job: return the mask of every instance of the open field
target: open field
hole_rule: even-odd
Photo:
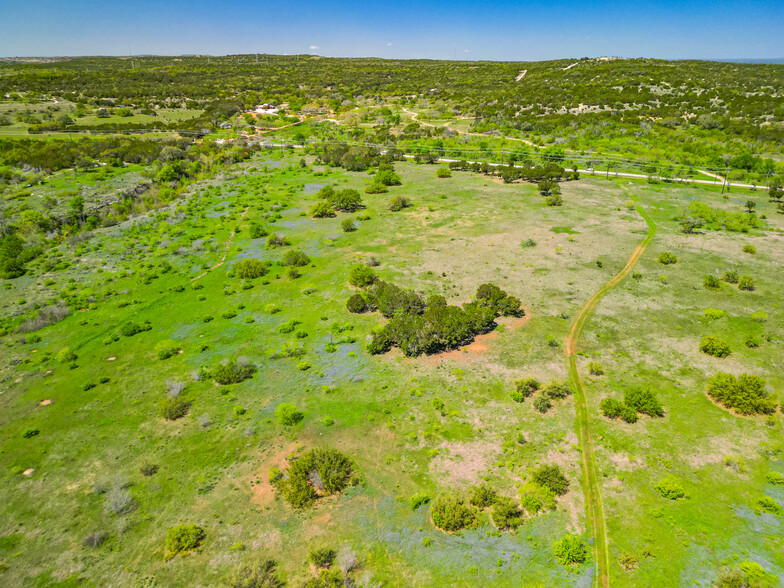
[[[1,317],[17,325],[33,306],[66,297],[73,303],[71,316],[33,333],[11,333],[0,350],[0,580],[7,585],[219,585],[234,568],[262,557],[274,557],[290,585],[300,585],[314,574],[306,559],[313,548],[350,546],[361,559],[361,570],[390,586],[588,586],[600,582],[586,503],[577,395],[558,400],[544,414],[509,397],[518,378],[566,379],[570,328],[587,302],[622,270],[649,230],[640,210],[656,225],[656,232],[634,267],[586,315],[573,357],[584,386],[593,465],[606,526],[609,584],[616,586],[712,585],[722,569],[749,560],[784,578],[784,518],[760,510],[759,500],[767,495],[784,506],[784,486],[765,483],[769,472],[784,473],[781,411],[769,416],[740,417],[713,403],[705,392],[708,377],[718,371],[758,374],[776,395],[782,391],[784,218],[764,194],[705,187],[585,178],[561,183],[564,206],[546,206],[536,187],[463,171],[436,179],[436,166],[396,162],[403,183],[384,194],[364,194],[372,175],[327,167],[277,150],[264,151],[191,188],[188,200],[61,244],[30,263],[27,275],[3,281]],[[351,315],[347,309],[350,267],[375,257],[381,279],[458,304],[470,301],[480,284],[491,282],[522,301],[525,317],[497,319],[499,327],[459,350],[408,358],[398,350],[371,356],[365,348],[373,329],[385,322],[378,312]],[[434,526],[429,505],[411,509],[410,497],[465,491],[483,481],[518,503],[520,489],[542,464],[559,465],[570,483],[554,510],[525,518],[515,532],[498,530],[485,510],[475,528],[447,534]],[[291,508],[268,480],[271,467],[285,468],[286,458],[316,447],[334,447],[355,461],[362,483],[299,511]],[[743,233],[707,229],[684,235],[678,221],[693,200],[734,213],[750,198],[764,227]],[[664,405],[664,416],[630,423],[601,417],[599,402],[637,385],[652,389]],[[321,186],[359,189],[366,209],[329,218],[310,217]],[[206,532],[200,551],[165,561],[165,530],[181,523],[194,523]],[[199,375],[200,368],[242,356],[258,369],[250,380],[223,386]],[[553,543],[569,533],[583,536],[592,553],[583,565],[563,566],[553,556]],[[732,267],[755,278],[755,291],[703,288],[703,277]],[[243,259],[269,260],[270,272],[251,281],[228,275],[234,264]],[[733,351],[721,360],[699,352],[700,338],[720,335]],[[171,421],[162,418],[159,405],[178,389],[188,415]],[[676,477],[689,497],[668,501],[654,488],[668,474]],[[266,237],[251,238],[254,223],[286,236],[291,246],[266,249]],[[64,171],[45,188],[55,197],[86,181]],[[279,261],[291,248],[311,258],[294,278]],[[305,415],[296,425],[281,424],[275,409],[291,402]],[[387,203],[391,196],[409,197],[414,206],[392,213]],[[103,183],[133,181],[138,170],[126,168]],[[276,357],[288,342],[305,350],[300,357]],[[151,329],[124,337],[123,325],[148,322]],[[677,263],[664,266],[657,261],[662,251],[677,254]],[[342,232],[341,220],[358,217],[355,232]],[[162,360],[157,352],[167,340],[177,352]],[[111,502],[123,491],[131,502],[119,511]],[[604,374],[590,375],[588,362],[601,362]],[[85,546],[87,536],[103,537],[98,547]],[[718,319],[704,315],[709,307],[725,311]],[[159,469],[148,476],[139,469],[147,464]],[[64,269],[45,271],[51,259]],[[77,357],[62,361],[64,347]]]

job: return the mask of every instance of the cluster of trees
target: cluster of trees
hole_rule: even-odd
[[[403,152],[395,149],[389,149],[382,154],[377,147],[354,145],[349,145],[345,143],[324,143],[317,151],[318,160],[325,164],[344,168],[351,171],[365,171],[370,168],[385,164],[389,165],[396,161],[403,159]],[[386,185],[397,185],[399,182],[386,183]]]
[[[565,380],[553,380],[543,387],[537,379],[529,377],[530,378],[521,379],[516,381],[513,389],[510,393],[511,398],[517,402],[523,403],[527,397],[528,398],[536,394],[533,404],[534,409],[541,413],[545,413],[553,406],[552,401],[562,400],[573,393],[571,387]]]
[[[356,485],[360,483],[358,471],[350,459],[335,449],[327,448],[311,449],[291,460],[288,469],[283,472],[274,466],[269,473],[269,478],[272,485],[294,509],[302,509],[311,506],[320,495],[328,495],[341,492],[347,487]]]
[[[777,399],[767,390],[764,380],[759,376],[745,373],[738,376],[720,371],[709,379],[707,387],[708,396],[725,407],[746,415],[761,414],[773,414],[777,408]]]
[[[400,348],[404,354],[411,357],[423,354],[432,354],[462,346],[471,342],[477,334],[489,332],[495,325],[495,318],[499,316],[523,316],[524,312],[519,300],[491,284],[484,284],[479,287],[474,300],[460,307],[447,304],[444,296],[434,295],[425,300],[416,293],[377,279],[371,270],[365,266],[356,266],[350,277],[351,284],[366,289],[363,293],[355,293],[346,304],[351,312],[361,312],[377,309],[390,320],[386,325],[374,331],[368,350],[374,354],[385,353],[395,346]]]
[[[334,217],[336,211],[345,212],[355,212],[364,207],[361,197],[358,191],[350,188],[339,190],[335,190],[333,186],[328,185],[321,188],[317,195],[320,201],[310,211],[311,216],[318,218],[323,218]]]

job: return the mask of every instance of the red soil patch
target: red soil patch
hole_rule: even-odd
[[[46,399],[39,402],[40,406],[46,406],[51,405],[53,401],[50,399]]]
[[[265,506],[273,502],[275,497],[273,488],[269,481],[268,476],[269,470],[274,466],[280,469],[284,469],[286,465],[286,459],[297,447],[298,443],[290,443],[290,444],[275,451],[267,456],[261,463],[252,478],[256,482],[251,487],[251,502],[259,506]]]

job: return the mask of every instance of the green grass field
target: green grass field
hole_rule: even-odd
[[[633,273],[606,294],[586,321],[577,348],[577,365],[584,382],[608,540],[610,586],[712,586],[723,567],[751,561],[784,578],[784,519],[760,510],[758,501],[766,494],[784,506],[784,487],[765,483],[768,472],[784,472],[781,411],[767,417],[739,417],[713,403],[705,393],[707,378],[718,371],[759,374],[775,394],[782,390],[782,218],[764,194],[721,193],[717,188],[587,178],[562,184],[564,206],[547,207],[533,184],[503,184],[496,178],[461,171],[437,180],[435,166],[396,163],[403,183],[386,194],[362,194],[366,208],[355,232],[343,233],[339,223],[351,214],[316,220],[308,215],[321,185],[362,189],[372,178],[367,174],[299,164],[300,154],[264,153],[195,188],[189,200],[50,250],[21,278],[3,281],[1,313],[7,318],[68,293],[82,302],[68,318],[38,331],[5,337],[0,356],[0,583],[10,586],[219,585],[236,567],[263,557],[275,558],[290,585],[300,585],[313,575],[306,558],[312,548],[349,546],[360,556],[361,568],[389,586],[590,586],[598,580],[593,554],[580,566],[562,566],[553,555],[553,543],[569,532],[589,541],[574,396],[558,401],[545,415],[510,398],[514,380],[531,376],[543,381],[568,378],[563,344],[582,305],[625,265],[649,228],[629,201],[632,193],[658,228]],[[426,295],[441,294],[452,304],[468,302],[480,284],[491,282],[523,301],[524,319],[498,319],[500,327],[464,348],[438,355],[407,358],[397,351],[374,357],[365,348],[372,330],[385,321],[378,313],[349,314],[349,268],[375,256],[378,276]],[[557,463],[571,483],[553,511],[525,519],[515,533],[497,530],[485,511],[477,528],[450,535],[435,528],[427,505],[412,511],[410,497],[466,489],[482,481],[515,500],[533,468]],[[267,474],[291,455],[316,447],[335,447],[355,461],[363,482],[302,512],[294,511],[271,486]],[[677,220],[693,199],[722,210],[739,211],[750,196],[767,228],[747,233],[707,230],[684,235]],[[600,416],[599,402],[638,385],[654,390],[665,407],[664,418],[641,417],[634,425]],[[198,369],[243,356],[259,368],[253,378],[223,387],[198,376]],[[192,522],[206,531],[200,551],[164,561],[166,529]],[[703,288],[703,276],[732,267],[755,278],[754,292],[726,284],[718,292]],[[246,257],[274,262],[266,277],[246,281],[227,275],[233,264]],[[159,404],[178,383],[190,410],[173,422],[160,417]],[[254,221],[290,238],[290,248],[269,249],[249,233]],[[733,353],[721,360],[699,352],[700,338],[716,334],[729,342]],[[300,249],[312,259],[295,280],[278,261],[287,249]],[[653,488],[668,474],[677,477],[689,497],[669,501]],[[305,417],[293,427],[279,424],[274,412],[283,401],[295,404]],[[133,502],[121,513],[111,511],[112,488],[129,491]],[[302,357],[275,359],[275,352],[291,341],[306,349]],[[391,213],[386,203],[395,194],[410,198],[414,207]],[[155,345],[172,339],[181,353],[159,360]],[[126,338],[122,325],[147,321],[151,329]],[[41,266],[52,257],[68,262],[66,269],[44,273]],[[56,194],[72,186],[64,172],[47,188]],[[656,261],[664,250],[677,254],[677,264],[665,266]],[[278,328],[295,319],[301,339]],[[589,376],[589,361],[602,362],[604,375]],[[103,533],[103,544],[89,548],[86,537]],[[67,346],[78,358],[62,362],[57,355]],[[719,320],[705,317],[707,307],[726,311]],[[160,468],[148,477],[139,470],[147,463]],[[760,340],[757,348],[744,345],[749,334]]]

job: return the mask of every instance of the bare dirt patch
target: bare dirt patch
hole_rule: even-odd
[[[41,401],[40,401],[39,405],[42,406],[46,406],[51,405],[53,401],[50,399],[45,399]]]
[[[430,471],[447,481],[450,486],[467,486],[477,481],[487,470],[498,450],[495,444],[485,441],[472,441],[468,442],[458,442],[452,443],[444,442],[439,446],[443,451],[430,462]]]
[[[273,488],[268,479],[268,471],[273,467],[284,469],[286,465],[286,458],[299,446],[295,441],[285,446],[276,448],[271,451],[260,464],[254,474],[248,479],[242,481],[243,486],[246,482],[250,486],[250,478],[255,480],[255,484],[251,486],[251,502],[259,506],[265,506],[273,502],[275,497]]]

